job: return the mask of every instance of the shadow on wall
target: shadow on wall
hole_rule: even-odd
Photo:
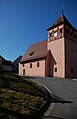
[[[53,77],[54,75],[54,65],[58,64],[57,63],[52,54],[50,50],[49,53],[50,51],[50,61],[49,59],[50,64],[49,73],[50,75],[49,76]]]

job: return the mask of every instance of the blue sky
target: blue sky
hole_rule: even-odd
[[[34,43],[41,41],[45,39],[47,39],[47,28],[49,28],[57,19],[61,14],[61,6],[63,6],[64,14],[66,17],[77,30],[77,0],[0,0],[0,55],[1,55],[6,59],[14,61],[19,55],[24,55],[24,54],[29,46]]]

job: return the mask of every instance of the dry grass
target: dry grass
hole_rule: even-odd
[[[28,117],[39,108],[42,105],[44,98],[45,93],[44,95],[43,90],[43,89],[35,84],[31,81],[28,81],[28,80],[16,75],[7,73],[0,73],[0,119],[17,119],[21,118],[22,119],[24,117]]]

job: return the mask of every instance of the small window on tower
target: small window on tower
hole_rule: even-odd
[[[49,37],[53,36],[52,35],[52,33],[49,33]]]
[[[55,72],[57,72],[57,68],[55,68]]]
[[[62,33],[62,29],[60,29],[60,33]]]
[[[73,68],[71,66],[71,73],[73,73]]]

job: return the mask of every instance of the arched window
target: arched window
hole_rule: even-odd
[[[32,63],[30,63],[30,68],[32,68]]]
[[[39,62],[37,62],[37,67],[39,67]]]

